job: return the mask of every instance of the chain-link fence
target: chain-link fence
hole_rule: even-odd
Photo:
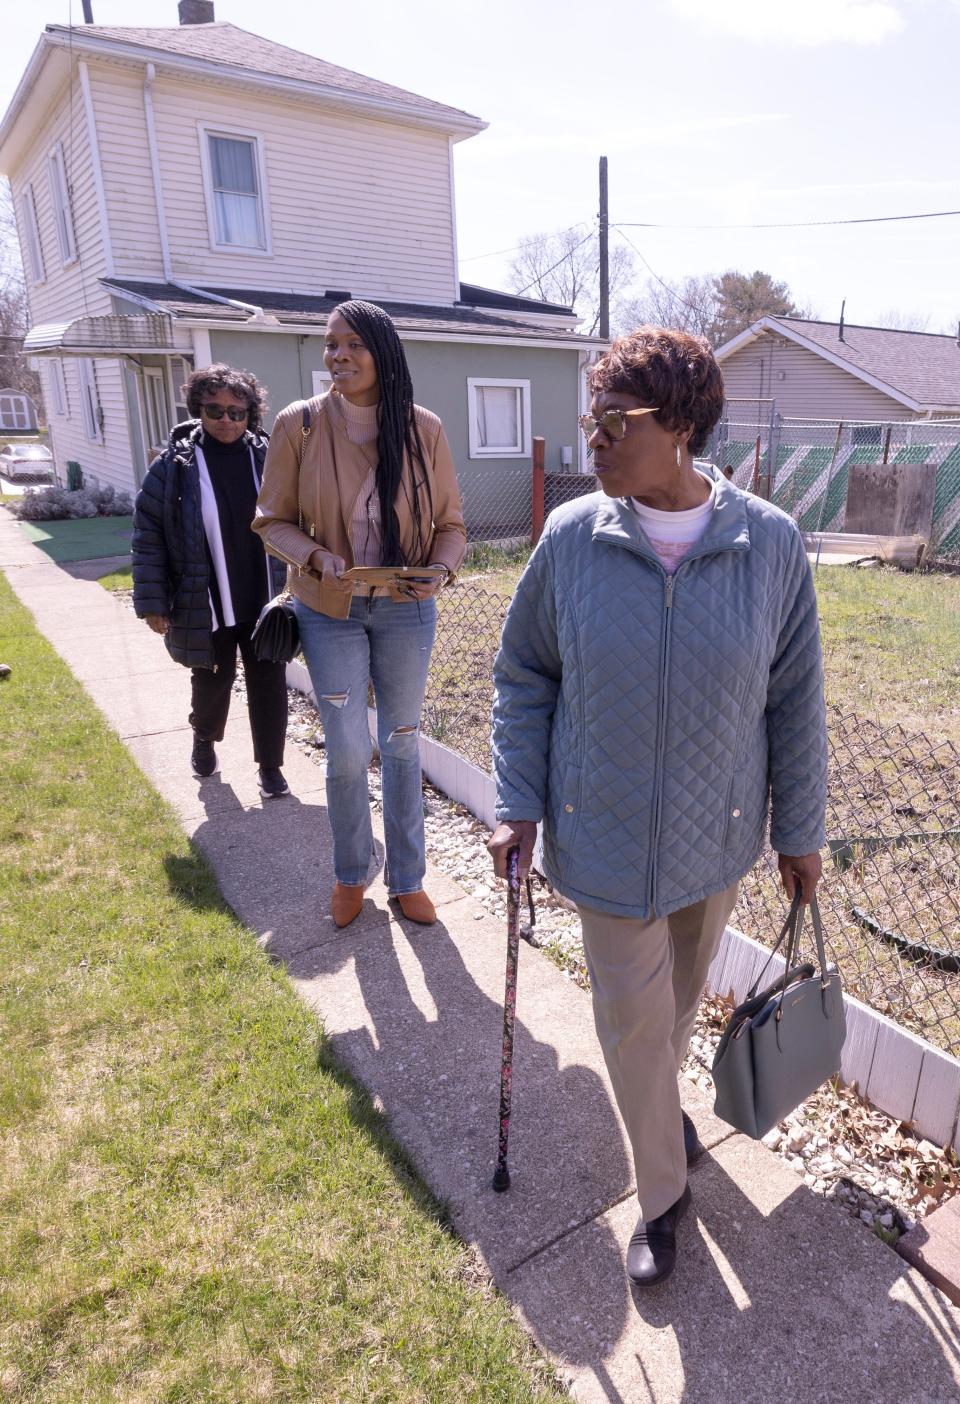
[[[515,465],[495,465],[469,466],[458,473],[468,540],[494,542],[529,540],[533,531],[532,465],[527,461]],[[544,476],[544,509],[546,514],[561,503],[596,490],[597,483],[594,474],[546,472]]]
[[[720,467],[733,466],[735,485],[759,492],[794,517],[803,531],[844,531],[849,468],[860,463],[930,463],[936,466],[934,513],[929,555],[935,560],[960,559],[960,420],[856,422],[785,418],[776,413],[774,400],[729,400],[706,455]]]
[[[849,711],[833,708],[829,716],[831,760],[827,829],[830,855],[823,885],[822,910],[831,948],[851,993],[955,1055],[960,1055],[960,751],[950,743],[871,722]],[[493,661],[509,599],[473,583],[457,584],[439,597],[439,621],[424,713],[424,731],[487,771],[490,766],[489,740]],[[747,934],[769,942],[784,917],[785,907],[774,855],[768,851],[742,885],[735,921]]]

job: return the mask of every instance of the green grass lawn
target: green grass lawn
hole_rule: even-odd
[[[890,567],[867,570],[842,567],[819,568],[816,578],[825,660],[827,698],[863,713],[960,742],[960,576],[924,572],[905,573]]]
[[[815,573],[825,657],[826,689],[828,700],[879,719],[946,738],[960,745],[960,576],[930,572],[903,572],[893,568],[861,569],[842,566],[821,566]],[[465,565],[460,578],[497,595],[510,597],[522,570],[521,562],[477,555],[475,566]]]
[[[448,1401],[540,1401],[562,1397],[501,1298],[484,1284],[362,1091],[337,1067],[311,1015],[220,898],[211,871],[0,577],[0,656],[14,671],[1,685],[0,767],[5,778],[0,828],[0,1273],[0,1398],[49,1404],[115,1400],[170,1404],[243,1400],[361,1404]]]
[[[129,590],[133,588],[132,573],[132,566],[127,566],[98,578],[97,583],[109,591]]]

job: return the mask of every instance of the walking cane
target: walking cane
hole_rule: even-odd
[[[516,1003],[519,941],[520,876],[519,867],[519,847],[512,847],[507,854],[508,907],[508,929],[499,1105],[499,1138],[497,1163],[492,1182],[495,1192],[504,1192],[510,1188],[510,1176],[507,1164],[507,1154],[511,1111],[513,1046]],[[528,894],[532,926],[534,918],[533,906],[528,879]]]

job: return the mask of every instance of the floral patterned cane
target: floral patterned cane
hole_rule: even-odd
[[[499,1193],[510,1189],[510,1176],[507,1164],[507,1153],[511,1110],[513,1043],[516,1004],[519,937],[520,878],[519,869],[519,848],[513,847],[507,854],[508,901],[507,946],[499,1109],[499,1139],[497,1163],[492,1182],[493,1189]]]

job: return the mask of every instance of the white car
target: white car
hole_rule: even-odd
[[[53,456],[46,446],[34,443],[13,443],[6,446],[0,453],[0,477],[12,480],[29,478],[33,481],[53,481]]]

